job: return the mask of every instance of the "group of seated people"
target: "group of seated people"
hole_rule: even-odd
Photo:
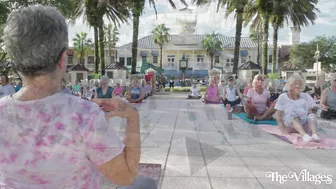
[[[321,113],[321,118],[327,119],[336,118],[336,75],[331,77],[329,87],[328,86],[321,90],[322,86],[314,86],[315,89],[313,95],[303,92],[306,88],[305,80],[299,75],[294,75],[286,81],[286,89],[283,93],[274,95],[269,87],[265,88],[263,75],[259,74],[254,77],[254,80],[249,80],[242,94],[239,87],[234,85],[234,78],[228,78],[228,84],[225,84],[225,80],[221,80],[221,82],[217,87],[214,80],[210,80],[210,84],[206,90],[204,97],[204,102],[223,102],[225,106],[229,103],[232,107],[242,103],[247,117],[256,120],[267,120],[274,119],[273,116],[275,117],[280,129],[283,134],[294,132],[300,133],[304,142],[318,141],[321,139],[317,134],[317,120],[313,110],[317,105],[317,100],[312,98],[315,95],[319,95],[320,99]],[[195,85],[192,89],[191,93],[188,97],[194,97],[201,98],[199,91]],[[311,135],[308,134],[310,130]]]
[[[139,85],[139,83],[138,79],[133,79],[132,84],[130,87],[125,90],[124,89],[120,84],[121,83],[117,82],[115,87],[113,87],[109,86],[109,80],[108,76],[102,76],[100,80],[100,85],[99,87],[99,83],[96,83],[94,88],[92,89],[87,88],[83,87],[82,94],[81,93],[82,98],[90,100],[91,99],[101,99],[117,97],[126,98],[126,100],[132,103],[138,103],[142,102],[142,100],[147,98],[152,95],[152,86],[150,81],[147,81],[143,80],[141,85]],[[65,80],[63,78],[62,83],[62,92],[70,94],[73,93],[70,89],[66,88]],[[74,86],[78,85],[79,87],[80,85],[81,84],[77,83],[76,82]]]

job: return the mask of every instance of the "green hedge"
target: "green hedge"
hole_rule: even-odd
[[[190,92],[191,87],[175,87],[171,89],[169,88],[165,88],[165,92]],[[200,92],[204,92],[206,91],[206,87],[205,86],[201,86],[200,88]]]

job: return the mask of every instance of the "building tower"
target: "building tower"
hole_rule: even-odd
[[[179,10],[177,14],[176,21],[176,22],[180,27],[180,29],[179,34],[186,35],[193,35],[195,32],[195,28],[197,24],[197,17],[193,10],[192,9],[188,9],[188,7]]]
[[[299,28],[295,27],[290,27],[290,39],[289,37],[290,42],[289,40],[290,45],[296,45],[300,43],[300,36],[301,30]]]

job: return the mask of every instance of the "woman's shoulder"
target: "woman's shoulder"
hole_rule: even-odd
[[[287,99],[288,97],[287,93],[283,93],[279,95],[278,100],[281,99]]]
[[[302,98],[309,99],[307,98],[312,99],[312,96],[310,94],[303,92],[301,92],[300,97]]]

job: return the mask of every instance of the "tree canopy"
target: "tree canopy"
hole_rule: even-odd
[[[314,56],[317,48],[317,43],[320,53],[319,63],[320,61],[321,63],[322,69],[329,71],[334,70],[336,65],[336,36],[319,36],[309,42],[302,43],[293,47],[291,50],[290,55],[290,59],[291,63],[293,63],[302,67],[303,68],[312,68],[316,60]]]

